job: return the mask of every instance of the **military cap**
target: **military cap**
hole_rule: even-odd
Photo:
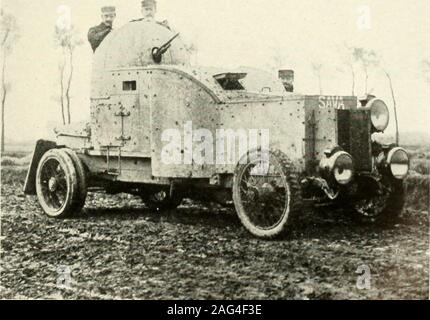
[[[283,78],[292,77],[294,76],[294,71],[292,70],[286,69],[282,69],[278,71],[279,78]]]
[[[142,7],[149,7],[154,6],[155,8],[156,4],[156,1],[154,0],[142,0],[141,3]]]
[[[114,13],[116,12],[116,8],[113,6],[104,6],[106,7],[102,7],[101,10],[102,13]]]

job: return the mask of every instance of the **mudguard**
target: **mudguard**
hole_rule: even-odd
[[[25,195],[36,195],[36,184],[35,186],[36,173],[39,162],[42,157],[48,150],[52,149],[57,148],[57,144],[55,142],[46,140],[38,140],[35,147],[30,165],[27,174],[23,190]]]

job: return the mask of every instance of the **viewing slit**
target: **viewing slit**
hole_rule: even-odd
[[[123,84],[123,91],[136,91],[137,89],[137,85],[136,81],[124,81]]]

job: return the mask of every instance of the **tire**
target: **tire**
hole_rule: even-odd
[[[379,219],[381,223],[387,223],[391,224],[397,222],[403,210],[405,202],[405,192],[403,182],[402,180],[397,180],[392,182],[392,191],[389,196],[385,207]]]
[[[82,211],[83,207],[84,207],[87,195],[87,180],[85,167],[80,159],[74,151],[67,148],[62,149],[67,153],[72,160],[77,174],[78,186],[78,190],[75,203],[73,205],[75,214],[77,214]]]
[[[78,175],[72,160],[68,153],[60,149],[51,149],[43,155],[38,165],[36,176],[36,191],[40,206],[49,217],[58,218],[65,218],[71,216],[74,212],[75,205],[79,196],[79,190]]]
[[[256,150],[247,152],[246,159],[242,158],[236,167],[233,180],[233,200],[237,214],[243,226],[253,235],[259,238],[266,239],[278,238],[286,234],[287,226],[291,220],[302,208],[302,201],[301,190],[299,182],[299,173],[292,163],[285,154],[278,150],[272,150],[269,152],[268,171],[272,165],[277,168],[277,176],[276,180],[262,183],[267,180],[264,175],[256,175],[252,178],[252,170],[251,166],[256,167],[256,162],[251,159],[261,159],[262,154],[261,151]],[[263,225],[268,217],[271,221],[268,226]],[[246,176],[250,177],[245,184]],[[273,178],[273,173],[269,178]],[[260,212],[254,214],[254,211]],[[253,180],[254,184],[249,181]]]
[[[161,211],[172,210],[177,208],[181,204],[183,197],[179,195],[175,195],[171,198],[168,191],[161,190],[152,194],[142,196],[142,199],[148,207],[152,210]]]
[[[403,181],[391,179],[385,187],[388,191],[381,197],[372,197],[363,199],[352,204],[352,209],[356,217],[359,222],[370,223],[385,224],[389,225],[394,224],[398,221],[403,209],[405,202],[405,195]],[[362,210],[363,206],[368,210]]]

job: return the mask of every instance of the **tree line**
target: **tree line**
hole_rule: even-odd
[[[59,102],[60,115],[63,125],[70,124],[72,120],[71,117],[71,90],[74,71],[74,54],[77,47],[83,44],[83,42],[73,25],[56,25],[53,34],[54,43],[59,51],[60,61],[58,64],[58,74],[59,78],[57,99]],[[11,82],[8,78],[7,70],[10,56],[13,54],[13,50],[20,37],[20,31],[16,17],[2,9],[0,15],[0,41],[2,57],[1,62],[1,153],[5,151],[5,130],[6,126],[5,121],[7,98],[13,88]]]

